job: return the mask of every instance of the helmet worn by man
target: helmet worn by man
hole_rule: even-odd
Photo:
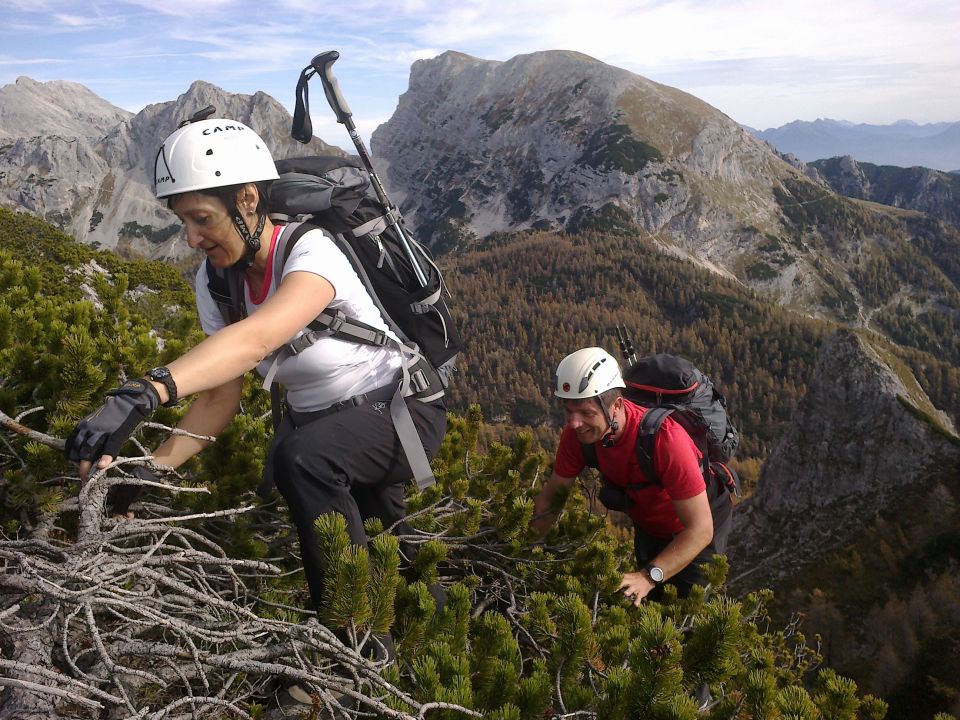
[[[598,347],[588,347],[577,351],[565,357],[558,365],[555,378],[555,396],[562,399],[579,400],[598,397],[608,390],[625,387],[618,363],[609,353]]]
[[[173,132],[162,144],[157,154],[155,164],[155,189],[157,198],[164,198],[181,193],[277,179],[278,175],[270,150],[258,134],[243,123],[217,117],[189,123]]]

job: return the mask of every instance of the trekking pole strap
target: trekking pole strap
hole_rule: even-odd
[[[302,71],[296,87],[296,101],[291,132],[292,137],[302,144],[308,144],[312,138],[312,123],[309,108],[309,100],[308,81],[314,72],[313,67],[307,67]]]
[[[412,265],[421,287],[427,286],[426,277],[422,270],[399,220],[400,214],[387,195],[380,179],[376,172],[370,155],[352,120],[352,114],[347,105],[331,67],[339,57],[339,51],[327,51],[314,57],[310,64],[320,76],[326,97],[339,122],[344,125],[371,180],[372,187],[379,201],[387,210],[388,217],[395,218],[390,224],[399,236],[403,247]]]

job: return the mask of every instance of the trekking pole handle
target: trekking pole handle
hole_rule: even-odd
[[[349,126],[352,113],[340,90],[337,80],[332,70],[332,66],[340,56],[339,51],[331,50],[316,55],[311,61],[311,65],[320,75],[325,94],[330,105],[337,117],[338,122]]]
[[[371,179],[374,190],[380,202],[389,210],[394,210],[395,206],[391,203],[375,170],[370,156],[352,118],[352,114],[340,90],[337,80],[332,71],[332,66],[340,56],[339,51],[331,50],[316,55],[311,61],[311,65],[320,76],[327,99],[339,122],[344,124]],[[399,237],[402,245],[421,287],[427,287],[427,280],[401,222],[395,221],[393,226]]]

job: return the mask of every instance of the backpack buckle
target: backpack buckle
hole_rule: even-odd
[[[328,329],[330,333],[335,334],[341,331],[345,322],[345,315],[339,310],[337,310],[329,322]]]
[[[287,349],[291,355],[297,355],[315,344],[319,340],[320,334],[315,331],[309,331],[287,344]]]
[[[416,371],[410,374],[410,383],[415,395],[423,392],[429,388],[430,384],[426,377],[426,376],[422,369],[417,369]]]

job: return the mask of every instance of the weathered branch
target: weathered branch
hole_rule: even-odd
[[[103,709],[103,704],[89,699],[80,694],[66,691],[54,686],[40,684],[11,678],[7,678],[0,676],[0,686],[21,688],[37,694],[46,695],[50,695],[66,699],[71,701],[94,709]],[[30,672],[35,672],[36,668],[22,668]]]
[[[63,451],[65,447],[65,441],[61,439],[31,429],[21,424],[16,420],[0,411],[0,426],[1,426],[17,434],[25,437],[29,440],[39,442],[59,451]],[[19,418],[28,413],[22,413]]]

